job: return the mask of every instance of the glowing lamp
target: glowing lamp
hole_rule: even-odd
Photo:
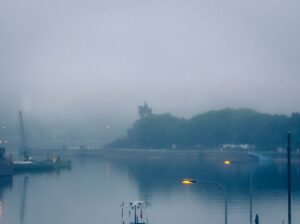
[[[231,165],[232,163],[233,162],[229,160],[225,160],[224,163],[226,165]]]
[[[190,185],[196,182],[195,180],[189,179],[182,179],[181,183],[182,181],[182,184],[186,185]]]

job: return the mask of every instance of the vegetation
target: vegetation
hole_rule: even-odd
[[[153,114],[151,110],[145,102],[145,105],[139,107],[140,119],[135,122],[128,132],[126,137],[115,141],[109,144],[108,147],[127,148],[173,148],[210,148],[214,148],[226,144],[238,145],[247,144],[267,149],[269,148],[284,147],[286,143],[286,135],[289,130],[292,134],[293,138],[293,145],[300,146],[300,113],[294,113],[290,116],[265,114],[259,113],[250,109],[225,109],[216,111],[212,111],[197,115],[189,119],[178,118],[169,114]]]

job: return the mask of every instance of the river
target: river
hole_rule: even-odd
[[[0,224],[42,224],[121,224],[121,203],[135,200],[142,200],[150,202],[147,211],[149,224],[216,223],[224,223],[225,209],[224,199],[227,198],[228,214],[228,223],[233,224],[250,223],[250,195],[252,195],[252,210],[253,224],[255,214],[259,215],[260,223],[287,223],[287,198],[286,163],[262,162],[236,164],[229,166],[224,166],[220,159],[202,158],[193,154],[185,156],[168,156],[157,153],[144,156],[136,156],[133,151],[121,156],[112,154],[106,156],[99,154],[68,156],[72,161],[72,168],[48,172],[20,173],[15,175],[11,178],[0,178]],[[300,218],[300,164],[292,163],[292,220],[296,223]],[[185,177],[196,178],[199,182],[189,186],[181,185],[180,180]],[[225,192],[220,186],[224,186]],[[126,212],[124,216],[130,216]]]

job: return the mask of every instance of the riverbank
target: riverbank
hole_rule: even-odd
[[[246,163],[253,162],[267,162],[286,163],[286,152],[271,152],[261,151],[245,150],[241,151],[233,150],[223,150],[215,149],[201,150],[197,149],[191,150],[158,149],[90,149],[74,149],[70,150],[52,149],[49,150],[35,150],[31,152],[33,157],[45,157],[53,155],[59,155],[63,157],[82,156],[86,157],[93,156],[101,156],[111,158],[142,158],[155,159],[170,158],[191,159],[216,160],[229,160],[242,162]],[[294,163],[300,163],[300,152],[293,152],[290,160]]]

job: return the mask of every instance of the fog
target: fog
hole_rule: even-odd
[[[75,132],[74,136],[81,136],[83,144],[99,145],[121,135],[125,135],[126,130],[137,117],[137,106],[147,101],[155,113],[169,112],[175,115],[188,118],[198,113],[226,107],[240,108],[245,107],[254,109],[261,112],[287,114],[300,111],[299,96],[300,78],[299,73],[300,63],[300,1],[258,0],[249,1],[237,0],[226,1],[218,0],[197,1],[169,0],[162,1],[154,0],[103,0],[67,1],[59,0],[43,1],[33,0],[21,1],[1,0],[0,6],[0,82],[1,122],[17,129],[17,111],[22,110],[27,120],[27,125],[46,132],[50,135],[66,135]]]

